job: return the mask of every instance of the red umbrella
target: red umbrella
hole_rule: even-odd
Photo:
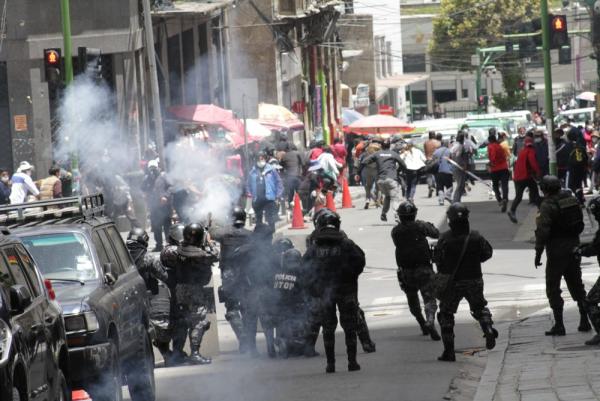
[[[411,132],[415,128],[407,123],[393,116],[377,114],[365,117],[354,122],[348,126],[349,130],[358,133],[370,133],[374,134],[379,133],[390,133]]]

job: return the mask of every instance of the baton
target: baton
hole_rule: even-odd
[[[493,189],[492,185],[485,181],[483,179],[471,172],[466,170],[453,160],[448,157],[442,157],[446,160],[452,165],[465,173],[477,181],[481,182],[489,188],[493,190]]]

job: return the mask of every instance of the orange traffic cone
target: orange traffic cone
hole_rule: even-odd
[[[336,208],[335,203],[333,196],[333,193],[330,191],[328,191],[326,195],[326,208],[330,209],[331,211],[336,212]]]
[[[297,191],[294,196],[294,207],[292,221],[292,225],[289,229],[303,229],[305,228],[303,215],[301,201]]]
[[[348,184],[347,178],[343,176],[342,181],[343,190],[342,195],[342,208],[353,208],[352,200]]]
[[[72,401],[92,401],[92,400],[88,393],[84,390],[73,390],[72,393]]]

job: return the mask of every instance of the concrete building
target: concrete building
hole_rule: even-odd
[[[45,174],[53,159],[53,130],[56,125],[52,123],[54,105],[44,72],[43,54],[44,48],[63,48],[60,2],[43,2],[31,0],[7,2],[3,22],[6,28],[0,35],[0,165],[12,168],[23,160],[34,163],[40,175]],[[142,32],[140,26],[138,0],[107,0],[100,2],[92,0],[78,0],[71,3],[73,46],[76,55],[77,47],[82,46],[102,49],[105,56],[108,79],[108,83],[114,90],[116,101],[119,106],[119,120],[135,138],[140,128],[140,117],[136,111],[142,97],[140,82],[142,67]]]
[[[412,74],[427,74],[427,79],[408,86],[406,92],[407,99],[412,100],[412,111],[416,120],[441,110],[448,117],[462,117],[468,112],[477,110],[476,83],[476,73],[449,70],[443,60],[432,60],[427,51],[433,30],[433,19],[436,15],[402,15],[403,63],[404,72]],[[571,42],[573,63],[569,65],[558,65],[558,55],[556,50],[552,50],[553,91],[555,101],[559,102],[589,88],[596,79],[595,62],[589,56],[592,52],[591,42],[586,38],[571,34]],[[525,81],[535,83],[535,90],[528,93],[529,107],[535,110],[543,108],[543,95],[544,91],[543,67],[541,55],[525,63]],[[500,94],[503,90],[502,78],[500,73],[491,68],[483,73],[481,84],[482,95]],[[559,12],[567,13],[569,29],[589,29],[589,18],[585,9],[570,8]]]

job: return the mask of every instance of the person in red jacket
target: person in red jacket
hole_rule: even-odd
[[[531,201],[539,207],[540,203],[540,198],[536,181],[541,175],[541,171],[536,158],[535,150],[533,146],[533,139],[530,137],[526,137],[524,146],[519,153],[514,166],[513,177],[516,194],[508,214],[509,218],[513,223],[517,223],[516,212],[518,206],[521,201],[525,189],[529,188]]]
[[[501,208],[502,213],[506,213],[509,193],[509,183],[510,175],[508,163],[505,150],[498,141],[495,127],[489,130],[488,143],[488,147],[489,169],[495,196]]]

